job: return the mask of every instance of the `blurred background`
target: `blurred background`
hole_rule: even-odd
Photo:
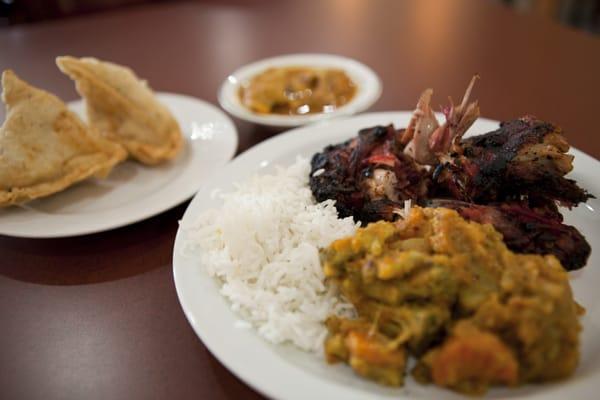
[[[30,23],[53,19],[66,18],[76,15],[104,11],[119,7],[133,7],[145,3],[153,3],[166,2],[170,0],[14,0],[0,0],[0,27],[17,24]],[[537,15],[542,18],[547,18],[555,20],[562,24],[581,30],[600,35],[600,0],[477,0],[481,1],[494,1],[502,3],[520,13]],[[237,0],[241,3],[255,2],[268,0]],[[219,1],[217,0],[196,0],[200,1]]]

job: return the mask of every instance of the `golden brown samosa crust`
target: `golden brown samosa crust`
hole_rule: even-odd
[[[92,58],[77,58],[65,56],[56,59],[58,67],[75,81],[77,90],[86,102],[88,122],[104,136],[123,145],[133,158],[145,164],[154,165],[174,158],[181,150],[183,143],[180,127],[167,108],[156,99],[152,90],[147,86],[146,82],[139,79],[132,70],[126,67]]]
[[[13,71],[7,70],[2,73],[3,98],[7,111],[6,118],[0,129],[0,206],[7,206],[50,195],[63,190],[73,184],[92,176],[105,177],[114,166],[126,158],[126,151],[119,145],[104,139],[85,125],[59,98],[45,91],[35,88],[18,78]]]

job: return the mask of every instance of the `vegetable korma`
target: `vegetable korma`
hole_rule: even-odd
[[[346,297],[358,310],[359,318],[354,320],[332,317],[328,320],[329,335],[324,346],[329,362],[343,361],[349,363],[357,373],[387,385],[402,385],[407,354],[419,358],[413,374],[421,383],[430,382],[468,393],[481,393],[494,384],[516,385],[520,383],[557,379],[570,375],[576,367],[579,357],[579,333],[581,327],[577,317],[583,311],[573,299],[567,274],[554,256],[524,255],[514,253],[507,249],[500,234],[491,226],[465,221],[456,211],[441,208],[433,209],[414,207],[406,219],[396,223],[378,222],[359,229],[354,236],[335,241],[321,254],[327,279],[337,283]]]

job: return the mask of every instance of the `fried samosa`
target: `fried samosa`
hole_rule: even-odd
[[[174,158],[182,148],[183,140],[179,125],[167,108],[156,99],[153,92],[144,81],[139,79],[132,70],[126,67],[92,58],[77,58],[66,56],[57,58],[56,63],[61,70],[75,81],[77,91],[85,99],[89,124],[107,138],[124,145],[131,157],[145,164],[154,165]]]
[[[50,195],[63,190],[73,184],[93,176],[105,177],[115,165],[127,158],[126,150],[118,144],[105,139],[89,128],[57,97],[43,90],[34,87],[23,81],[11,70],[5,70],[2,75],[2,99],[6,106],[6,118],[0,129],[0,206],[7,206]]]

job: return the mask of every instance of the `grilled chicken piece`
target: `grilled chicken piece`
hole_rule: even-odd
[[[463,218],[484,224],[490,224],[503,235],[503,239],[506,245],[512,250],[519,253],[552,254],[558,258],[565,269],[572,270],[582,268],[586,263],[591,251],[591,247],[584,237],[575,227],[564,224],[561,215],[552,201],[547,201],[546,204],[537,203],[533,206],[519,202],[513,202],[490,205],[479,205],[453,200],[435,199],[427,202],[428,206],[455,209]]]
[[[568,270],[584,267],[591,250],[589,244],[576,228],[563,224],[558,205],[571,207],[594,197],[565,176],[572,170],[573,156],[568,154],[569,146],[560,128],[530,116],[503,123],[496,131],[466,139],[461,138],[479,115],[478,102],[468,100],[478,76],[474,76],[470,83],[460,104],[455,106],[450,98],[450,106],[442,109],[446,120],[440,125],[430,105],[433,92],[430,88],[423,92],[407,128],[396,130],[391,126],[379,126],[361,130],[359,136],[341,144],[328,146],[321,152],[314,155],[311,165],[310,187],[317,201],[334,199],[340,217],[353,216],[355,220],[365,223],[381,220],[393,221],[398,219],[405,200],[411,200],[414,204],[455,208],[464,218],[483,223],[490,223],[501,232],[508,247],[520,253],[554,254]]]
[[[590,245],[576,228],[564,224],[556,202],[570,206],[586,200],[590,195],[564,176],[572,169],[572,156],[565,154],[569,147],[560,131],[550,124],[527,117],[501,125],[499,130],[462,141],[460,148],[463,154],[455,153],[435,169],[432,182],[429,172],[405,153],[401,140],[403,132],[380,126],[360,131],[358,137],[339,145],[328,147],[313,157],[310,187],[318,202],[334,198],[340,217],[351,216],[365,223],[381,220],[393,221],[398,218],[398,210],[404,208],[404,200],[411,200],[417,205],[454,208],[465,218],[482,223],[491,223],[503,236],[508,248],[520,253],[554,254],[567,270],[579,269],[585,265],[591,251]]]
[[[314,155],[311,162],[310,187],[317,201],[332,199],[336,200],[336,207],[341,217],[353,216],[357,221],[370,222],[386,218],[382,213],[392,213],[395,209],[404,207],[404,200],[421,198],[426,194],[429,181],[429,173],[427,169],[419,165],[409,156],[403,152],[404,146],[399,139],[403,131],[397,131],[391,126],[379,126],[361,130],[357,137],[341,144],[326,147],[323,151]]]
[[[484,203],[503,201],[534,195],[556,200],[562,205],[570,207],[586,200],[591,196],[573,181],[564,177],[572,168],[573,156],[566,154],[569,146],[560,128],[529,116],[501,124],[498,130],[485,134],[462,140],[459,145],[454,146],[455,153],[441,158],[445,161],[438,165],[433,174],[433,189],[436,197],[449,197],[467,202]]]

